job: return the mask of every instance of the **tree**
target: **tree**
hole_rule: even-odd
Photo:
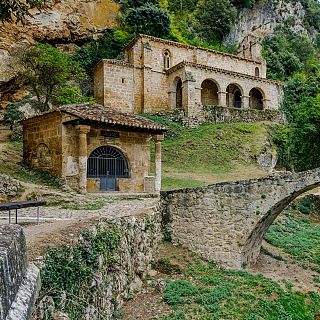
[[[24,0],[26,1],[20,0],[1,0],[0,7],[0,21],[4,22],[5,21],[11,22],[14,16],[18,21],[23,21],[26,16],[30,16],[29,10],[34,7],[38,8],[42,8],[44,6],[45,0]]]
[[[154,5],[150,4],[145,5],[137,8],[129,9],[124,17],[124,23],[127,29],[131,32],[135,34],[143,33],[157,37],[163,37],[167,36],[170,32],[170,19],[167,11],[159,8]]]
[[[40,44],[26,50],[22,50],[19,54],[18,61],[21,69],[18,74],[18,78],[22,84],[30,88],[32,93],[36,96],[39,103],[42,107],[42,111],[48,109],[53,97],[58,95],[60,90],[70,82],[79,82],[86,78],[85,73],[82,67],[80,67],[79,63],[73,60],[66,54],[47,44]]]
[[[230,31],[232,23],[236,16],[237,11],[236,9],[229,0],[204,0],[202,4],[198,8],[196,15],[197,20],[197,24],[196,28],[198,29],[200,34],[203,39],[209,42],[221,42],[224,36]]]

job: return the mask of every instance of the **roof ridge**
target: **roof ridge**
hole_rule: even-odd
[[[197,49],[227,56],[238,60],[242,60],[252,62],[259,64],[262,64],[262,61],[241,57],[237,55],[224,52],[213,49],[201,47],[196,46],[175,41],[161,38],[159,38],[149,35],[143,34],[139,34],[126,45],[123,50],[130,48],[136,43],[139,38],[148,38],[154,41],[161,42],[169,43],[173,45],[192,49]]]

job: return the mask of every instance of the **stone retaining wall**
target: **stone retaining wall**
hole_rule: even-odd
[[[138,218],[133,216],[129,217],[120,218],[110,221],[103,221],[96,224],[88,229],[91,235],[95,235],[98,229],[106,230],[116,227],[121,236],[119,246],[113,256],[114,263],[106,262],[104,256],[99,257],[99,265],[94,271],[94,279],[89,288],[84,280],[82,287],[82,292],[80,296],[74,296],[72,292],[65,291],[61,293],[61,300],[67,301],[72,299],[74,307],[77,308],[78,301],[86,301],[83,311],[81,306],[78,307],[84,316],[78,319],[104,319],[108,320],[115,319],[117,313],[127,298],[134,293],[140,290],[142,285],[142,281],[148,273],[151,267],[150,263],[153,258],[161,239],[161,215],[155,212],[149,212],[142,217]],[[36,310],[34,314],[34,319],[70,319],[75,317],[69,314],[70,308],[65,304],[54,304],[54,297],[57,302],[57,293],[49,288],[42,288],[41,294],[42,299],[37,302]],[[88,248],[88,242],[84,241],[80,235],[72,246],[79,246]],[[84,261],[84,268],[89,265]],[[43,282],[46,280],[42,277]]]
[[[0,174],[0,202],[3,201],[7,201],[11,198],[15,198],[18,194],[19,192],[22,188],[21,184],[17,181],[12,179],[10,176],[6,175]]]
[[[26,320],[30,318],[38,287],[39,287],[39,270],[33,265],[28,266],[26,244],[25,237],[21,227],[17,227],[6,225],[0,227],[0,298],[0,320]]]

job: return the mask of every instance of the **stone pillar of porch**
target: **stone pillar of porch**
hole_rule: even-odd
[[[241,106],[243,109],[249,109],[250,107],[250,96],[248,96],[242,95],[241,97],[242,101]]]
[[[79,125],[75,128],[79,131],[79,151],[78,149],[79,155],[78,163],[79,169],[79,190],[82,194],[86,192],[87,184],[87,156],[88,158],[87,151],[87,134],[90,130],[90,126],[83,125]]]
[[[161,141],[165,140],[163,135],[156,135],[152,138],[155,142],[155,190],[156,192],[160,192],[161,188]]]
[[[227,107],[227,92],[221,91],[219,91],[218,94],[218,105],[225,107]]]
[[[269,104],[270,106],[270,100],[268,99],[262,99],[263,106],[263,110],[268,109],[270,109]]]

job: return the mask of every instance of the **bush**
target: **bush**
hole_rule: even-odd
[[[136,35],[140,33],[151,35],[157,37],[165,37],[169,35],[170,31],[170,19],[167,11],[159,8],[154,5],[147,3],[146,5],[136,8],[129,9],[125,15],[123,19],[124,24],[128,31]]]
[[[78,62],[74,61],[66,54],[48,44],[39,44],[39,45],[22,50],[19,54],[20,73],[19,71],[18,76],[22,84],[30,88],[31,92],[36,96],[39,104],[42,105],[43,111],[49,108],[49,104],[53,101],[53,97],[60,88],[67,85],[69,81],[78,82],[86,78],[85,73]]]
[[[229,0],[205,0],[198,8],[196,15],[197,21],[196,28],[203,39],[209,42],[221,42],[225,34],[227,34],[230,30],[233,22],[236,16],[237,10]]]

